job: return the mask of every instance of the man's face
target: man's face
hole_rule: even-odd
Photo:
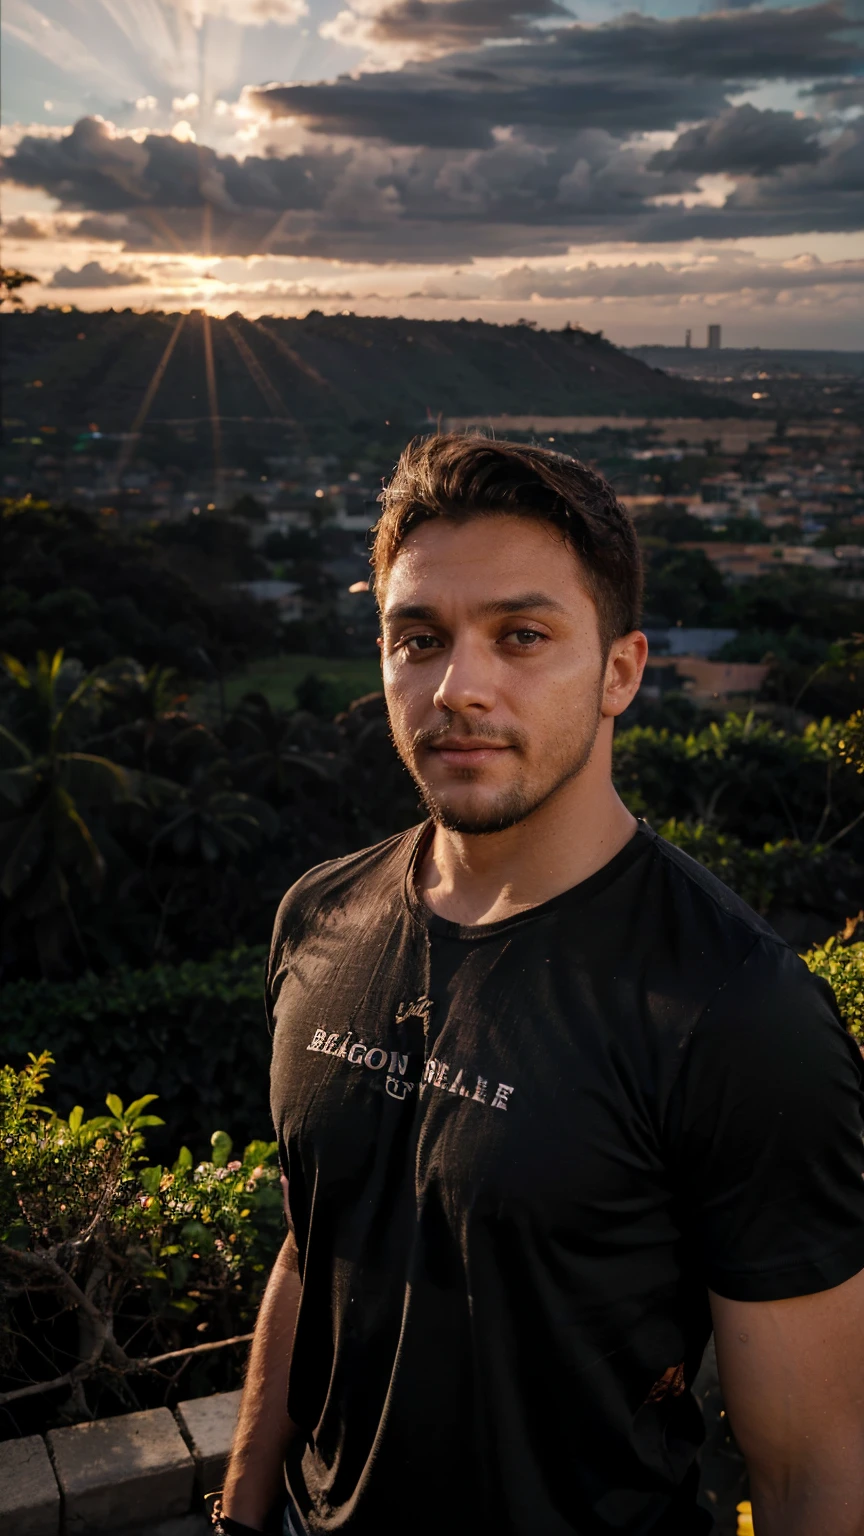
[[[457,522],[435,518],[409,534],[387,576],[383,596],[383,678],[392,731],[398,751],[421,790],[434,821],[455,831],[478,834],[502,830],[523,820],[587,766],[599,728],[606,670],[594,602],[585,588],[577,557],[554,526],[504,513]]]

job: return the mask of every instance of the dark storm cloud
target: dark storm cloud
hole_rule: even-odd
[[[114,136],[109,125],[98,118],[82,118],[67,135],[59,139],[25,135],[4,162],[3,177],[24,186],[41,188],[57,198],[63,208],[82,208],[106,213],[139,206],[193,208],[209,205],[238,214],[244,207],[313,209],[320,206],[347,156],[324,151],[313,156],[249,157],[243,161],[164,134],[151,133],[140,143],[129,137]]]
[[[785,166],[814,163],[825,156],[817,137],[823,125],[813,118],[798,118],[789,112],[757,109],[746,103],[684,132],[672,147],[655,155],[650,163],[651,169],[692,171],[699,175],[713,173],[768,175]]]
[[[705,8],[712,11],[738,11],[750,9],[757,5],[761,4],[761,0],[711,0],[713,1]]]
[[[3,225],[3,233],[7,238],[25,240],[40,240],[46,238],[46,231],[32,219],[26,216],[20,216],[11,220]]]
[[[837,3],[829,3],[797,9],[722,13],[663,20],[633,15],[594,28],[576,24],[545,33],[538,40],[448,55],[436,61],[314,84],[273,85],[249,91],[250,101],[273,117],[297,116],[316,132],[384,140],[395,144],[482,148],[501,126],[558,133],[590,125],[622,132],[666,129],[716,113],[727,104],[727,94],[752,81],[803,80],[848,75],[864,62],[864,49],[848,34],[852,24]]]
[[[555,0],[394,0],[372,16],[358,15],[356,19],[363,25],[364,40],[374,44],[407,43],[433,46],[437,53],[482,42],[486,39],[524,37],[540,21],[568,15],[566,7]]]
[[[675,81],[644,76],[611,79],[562,59],[544,69],[527,48],[531,58],[503,63],[496,55],[488,67],[448,65],[447,71],[405,74],[376,73],[319,85],[274,86],[249,92],[253,104],[273,117],[299,117],[316,133],[384,141],[397,145],[448,149],[483,148],[495,143],[495,130],[504,127],[559,133],[586,127],[604,128],[621,133],[663,130],[723,108],[727,100],[722,84],[686,78]]]
[[[65,266],[58,269],[47,286],[51,288],[72,289],[94,289],[138,285],[150,281],[145,275],[135,272],[112,271],[105,269],[97,260],[84,264],[78,272]]]
[[[821,110],[837,112],[845,111],[859,107],[864,108],[864,79],[849,79],[840,81],[820,81],[806,88],[801,94],[812,98],[815,106]]]
[[[266,253],[360,261],[465,262],[471,258],[507,254],[518,260],[565,251],[570,243],[606,240],[677,241],[697,236],[719,239],[810,230],[843,230],[861,227],[864,119],[858,119],[833,138],[816,162],[805,159],[764,175],[766,156],[757,155],[758,122],[748,127],[749,161],[761,174],[735,172],[735,187],[723,206],[686,206],[679,199],[697,185],[697,171],[654,164],[659,157],[643,142],[624,144],[613,134],[594,128],[539,144],[513,136],[482,150],[407,149],[356,144],[336,154],[324,144],[319,155],[251,157],[245,163],[152,134],[143,144],[112,138],[103,123],[80,124],[65,140],[24,139],[6,163],[6,176],[52,193],[68,211],[90,207],[78,224],[67,215],[63,221],[66,237],[120,243],[126,251],[199,251],[216,256]],[[795,121],[790,114],[754,114],[767,119],[766,134],[777,160],[778,117]],[[117,172],[117,146],[135,151]],[[71,138],[88,142],[87,157],[69,148]],[[190,180],[190,163],[200,165],[200,180]]]

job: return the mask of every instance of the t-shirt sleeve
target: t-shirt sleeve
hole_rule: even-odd
[[[864,1066],[858,1046],[841,1024],[830,988],[813,976],[799,958],[777,940],[763,937],[704,1010],[693,1032],[670,1106],[669,1129],[674,1181],[681,1195],[682,1224],[700,1259],[708,1288],[732,1300],[773,1300],[818,1292],[840,1284],[864,1268]]]

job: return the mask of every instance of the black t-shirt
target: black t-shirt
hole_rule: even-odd
[[[864,1267],[864,1162],[861,1055],[839,1021],[830,992],[751,909],[694,862],[643,825],[612,862],[569,892],[514,918],[468,930],[429,915],[414,891],[413,869],[423,829],[311,871],[285,897],[276,922],[267,990],[274,1035],[272,1104],[303,1281],[287,1403],[309,1444],[289,1473],[292,1493],[311,1531],[364,1536],[609,1536],[693,1536],[707,1518],[695,1508],[693,1465],[703,1426],[689,1389],[710,1330],[707,1288],[734,1299],[770,1300],[838,1285]]]

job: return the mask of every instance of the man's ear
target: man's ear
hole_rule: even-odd
[[[643,632],[635,630],[613,642],[607,659],[601,713],[606,717],[616,717],[623,713],[633,700],[640,686],[648,655],[648,642]]]

